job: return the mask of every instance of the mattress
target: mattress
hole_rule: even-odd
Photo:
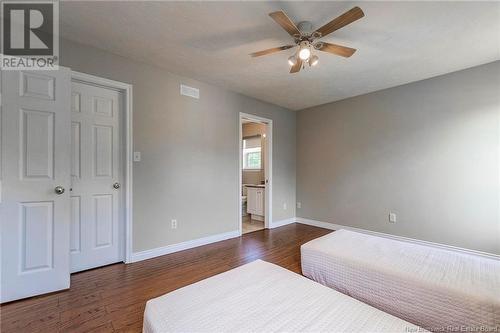
[[[276,265],[258,260],[174,291],[147,302],[144,317],[143,329],[144,333],[175,332],[419,332],[419,328],[411,324],[344,295]]]
[[[431,331],[483,331],[500,332],[500,261],[491,258],[463,253],[344,230],[340,230],[308,242],[301,247],[302,269],[303,274],[311,279],[393,315]]]

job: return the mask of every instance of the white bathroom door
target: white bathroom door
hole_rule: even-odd
[[[69,233],[70,199],[69,200],[71,146],[70,141],[70,71],[61,67],[58,71],[1,71],[2,128],[1,185],[0,211],[1,235],[1,281],[0,300],[4,302],[68,288],[70,284],[69,263]]]
[[[121,134],[122,99],[119,91],[81,82],[72,82],[71,133],[72,150],[71,179],[72,184],[71,195],[71,212],[70,242],[71,272],[75,272],[123,261],[123,228],[122,193],[121,185],[122,181]]]

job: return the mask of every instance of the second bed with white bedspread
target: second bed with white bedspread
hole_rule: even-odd
[[[430,330],[439,331],[462,331],[466,329],[476,331],[491,331],[500,332],[500,262],[492,258],[473,255],[345,230],[339,230],[309,242],[301,246],[302,270],[304,275],[318,282],[403,319]]]

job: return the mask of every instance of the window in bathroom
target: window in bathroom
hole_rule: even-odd
[[[262,170],[261,151],[261,139],[260,135],[255,137],[243,138],[243,170]]]

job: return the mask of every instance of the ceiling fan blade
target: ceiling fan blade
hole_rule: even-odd
[[[356,49],[351,48],[335,44],[323,42],[321,42],[321,46],[317,49],[322,51],[327,52],[344,57],[349,57],[353,55],[356,51]]]
[[[363,17],[364,17],[364,13],[360,8],[356,6],[328,23],[324,25],[315,31],[320,33],[322,37],[327,35]]]
[[[278,24],[292,36],[296,35],[300,35],[300,32],[296,26],[290,19],[283,11],[279,11],[271,13],[268,15],[275,20]]]
[[[302,61],[301,59],[297,57],[297,61],[295,65],[291,67],[290,72],[291,73],[295,73],[299,72],[302,67],[303,62]]]
[[[256,52],[250,54],[251,57],[256,57],[270,54],[284,50],[290,49],[291,48],[295,46],[296,45],[285,45],[287,46],[276,47],[260,51]]]

